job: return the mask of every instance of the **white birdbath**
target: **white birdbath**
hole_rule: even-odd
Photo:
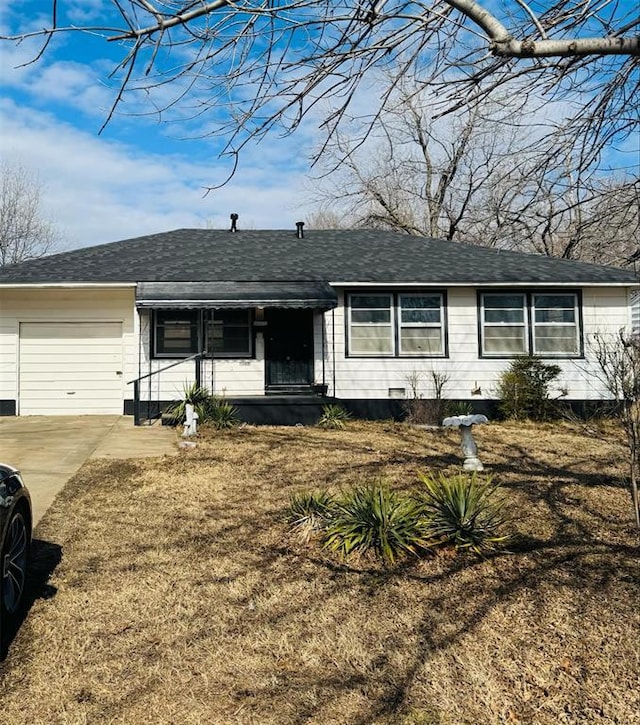
[[[475,424],[481,424],[488,423],[488,418],[484,415],[476,414],[470,415],[452,416],[444,419],[441,425],[449,427],[458,426],[461,436],[461,446],[462,452],[465,458],[463,466],[463,469],[467,471],[480,471],[484,470],[481,462],[477,456],[477,446],[472,434],[472,426]]]

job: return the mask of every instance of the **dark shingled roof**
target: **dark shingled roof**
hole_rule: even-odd
[[[179,229],[172,231],[75,250],[17,264],[0,270],[0,283],[97,283],[181,281],[201,282],[212,281],[319,281],[389,283],[417,282],[446,285],[517,284],[636,284],[632,271],[540,256],[495,250],[442,240],[369,230],[309,230],[300,240],[292,230],[239,231],[235,232],[200,229]]]

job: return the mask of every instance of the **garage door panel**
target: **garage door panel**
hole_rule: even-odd
[[[21,415],[121,414],[123,409],[122,348],[122,323],[80,322],[76,323],[20,323],[20,411]]]
[[[86,322],[38,323],[21,323],[20,336],[22,340],[37,340],[44,344],[55,344],[56,341],[68,339],[81,341],[89,339],[102,339],[109,338],[116,340],[121,338],[121,323]]]

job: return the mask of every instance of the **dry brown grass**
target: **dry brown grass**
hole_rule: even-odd
[[[46,585],[42,587],[2,669],[2,723],[180,723],[312,723],[429,725],[455,723],[615,723],[629,725],[640,722],[640,630],[638,540],[632,525],[630,502],[621,482],[625,457],[621,439],[613,427],[602,427],[597,438],[572,425],[495,424],[476,429],[482,459],[508,494],[516,539],[512,551],[484,561],[468,555],[439,555],[389,572],[368,561],[340,562],[290,536],[282,516],[292,492],[384,478],[398,487],[414,485],[416,470],[457,470],[460,462],[456,432],[420,431],[404,425],[351,423],[345,432],[305,428],[246,428],[209,436],[182,457],[134,462],[93,461],[75,476],[38,528],[36,571],[42,573],[59,546],[63,557]]]

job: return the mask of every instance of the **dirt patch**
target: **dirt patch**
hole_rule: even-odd
[[[62,548],[62,559],[48,582],[49,597],[37,598],[2,668],[3,723],[25,723],[400,723],[404,725],[479,723],[639,723],[640,553],[623,478],[625,469],[621,434],[610,424],[588,430],[573,425],[492,424],[476,430],[481,459],[508,495],[514,541],[510,551],[486,560],[448,552],[389,571],[367,560],[343,562],[297,540],[288,530],[283,515],[291,493],[312,488],[339,487],[382,478],[398,489],[416,485],[416,471],[459,469],[458,431],[426,431],[399,424],[351,422],[344,432],[310,428],[242,428],[228,433],[204,434],[196,449],[171,458],[130,461],[91,461],[75,476],[38,528],[37,538]]]

